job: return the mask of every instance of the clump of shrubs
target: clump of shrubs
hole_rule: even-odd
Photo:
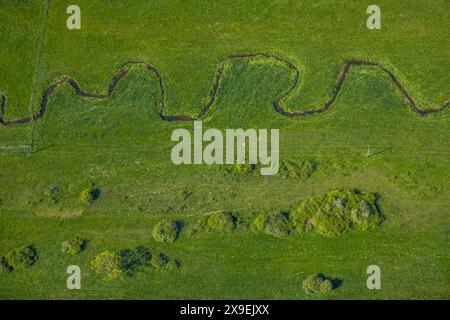
[[[86,248],[87,244],[87,240],[77,236],[76,238],[62,242],[62,250],[64,253],[68,253],[71,255],[75,255],[81,252]]]
[[[171,259],[163,253],[154,254],[148,249],[142,246],[139,246],[133,249],[124,249],[117,252],[105,251],[97,255],[91,262],[91,269],[104,276],[104,280],[111,280],[125,276],[133,276],[137,271],[142,271],[146,268],[152,268],[156,270],[174,270],[178,268],[180,264],[178,260]]]
[[[258,216],[255,220],[255,225],[257,229],[262,230],[268,234],[277,237],[283,237],[288,236],[292,229],[293,229],[293,225],[291,221],[287,212],[276,212],[274,213],[266,214],[262,214]]]
[[[26,269],[30,267],[36,262],[37,258],[37,254],[35,249],[33,245],[27,245],[29,246],[24,246],[14,249],[9,252],[3,257],[1,257],[0,262],[0,269],[3,270],[9,271]]]
[[[204,228],[208,231],[232,231],[236,229],[238,224],[238,217],[236,213],[230,212],[215,212],[204,217],[204,219],[201,224],[202,224]]]
[[[304,160],[304,161],[289,159],[283,159],[280,164],[279,175],[284,178],[299,178],[306,179],[310,178],[316,169],[317,166],[316,162],[309,160]]]
[[[314,293],[323,293],[332,291],[334,288],[332,280],[320,274],[314,274],[309,276],[304,280],[302,284],[303,288],[304,291],[309,294]]]
[[[173,270],[178,269],[179,265],[179,261],[171,259],[166,255],[163,253],[158,253],[160,254],[155,254],[153,255],[151,260],[151,264],[155,269],[160,270],[160,269]]]
[[[103,275],[104,280],[108,281],[119,278],[122,278],[123,274],[123,271],[121,267],[121,258],[119,254],[109,251],[105,251],[100,253],[94,257],[90,264],[92,270],[99,274]]]
[[[300,232],[306,232],[313,231],[323,235],[330,236],[338,235],[353,230],[359,230],[364,231],[372,229],[380,225],[384,219],[376,204],[377,198],[375,194],[363,192],[356,190],[343,189],[331,192],[321,197],[316,197],[303,200],[298,203],[288,212],[277,212],[269,214],[264,214],[257,216],[254,222],[256,228],[276,237],[281,237],[287,235],[293,231]]]
[[[121,250],[118,254],[120,257],[120,268],[124,273],[128,275],[132,275],[136,272],[149,265],[152,258],[152,254],[149,249],[142,246],[139,246],[134,249],[125,249]]]
[[[177,239],[180,232],[181,222],[177,221],[170,220],[166,220],[160,222],[156,225],[155,226],[152,233],[155,240],[162,242],[173,242]]]
[[[325,235],[333,235],[342,233],[352,229],[355,229],[364,231],[372,229],[381,224],[384,219],[376,204],[376,195],[371,193],[366,193],[355,190],[338,190],[330,193],[322,200],[321,206],[321,210],[317,212],[315,216],[318,232]]]
[[[87,204],[91,204],[100,197],[101,192],[99,188],[96,188],[92,183],[92,185],[85,189],[80,193],[80,199],[83,203]]]

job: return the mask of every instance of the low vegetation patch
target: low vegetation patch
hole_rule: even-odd
[[[254,221],[255,229],[262,230],[271,235],[277,237],[282,237],[288,235],[293,231],[300,232],[314,231],[320,234],[328,236],[338,235],[353,230],[359,230],[364,231],[372,229],[380,225],[384,219],[376,204],[377,198],[375,194],[363,192],[356,190],[343,189],[331,192],[321,197],[308,198],[298,203],[288,212],[279,212],[258,215]]]
[[[205,230],[209,231],[232,231],[236,229],[238,224],[238,214],[231,212],[215,212],[204,217],[203,222],[202,220],[201,224]]]
[[[180,265],[179,260],[171,259],[163,253],[153,253],[148,249],[142,246],[139,246],[133,249],[124,249],[117,252],[105,251],[97,255],[91,262],[91,269],[98,273],[103,275],[103,279],[108,281],[126,276],[133,276],[136,272],[143,271],[148,268],[156,270],[176,270]]]
[[[104,251],[95,256],[95,258],[90,262],[91,269],[97,273],[102,275],[104,280],[108,281],[119,278],[123,277],[123,271],[121,267],[121,258],[119,254],[109,251]]]
[[[268,234],[277,237],[284,237],[290,234],[290,233],[293,228],[292,222],[290,221],[289,216],[287,212],[276,212],[265,215],[267,214],[262,214],[257,217],[255,221],[255,225],[257,229],[262,230]]]
[[[48,198],[52,204],[57,204],[60,200],[61,195],[60,188],[56,185],[51,186],[51,187],[44,191],[44,195],[48,197]]]
[[[0,269],[9,271],[18,270],[22,270],[30,267],[36,262],[37,258],[36,250],[32,244],[27,246],[19,247],[9,252],[3,257],[0,260]]]
[[[153,254],[152,256],[151,263],[152,267],[158,270],[164,269],[169,270],[173,270],[178,269],[179,265],[179,261],[171,259],[168,256],[163,253],[158,253],[160,254]]]
[[[169,220],[164,220],[166,221],[159,222],[154,228],[152,233],[155,240],[162,242],[174,242],[178,237],[181,228],[181,222],[177,221]]]
[[[68,253],[71,255],[75,255],[81,252],[86,248],[87,244],[87,240],[77,236],[76,238],[62,242],[62,250],[64,253]]]
[[[230,174],[237,175],[245,175],[254,174],[256,171],[257,173],[257,165],[255,164],[233,164],[235,165],[226,166],[226,172]]]
[[[127,275],[132,275],[136,272],[146,267],[150,266],[150,262],[152,257],[152,254],[150,250],[142,246],[139,246],[133,249],[125,249],[121,250],[118,254],[120,258],[120,269]]]
[[[309,294],[316,293],[324,293],[332,291],[334,288],[332,279],[326,277],[320,274],[314,274],[309,276],[303,281],[302,286],[304,291]]]
[[[287,159],[283,159],[280,164],[279,175],[284,178],[299,178],[308,179],[313,174],[316,169],[317,165],[314,161],[308,160],[303,161],[299,160]]]
[[[311,198],[300,202],[290,213],[293,222],[297,230],[302,231],[310,229],[314,229],[320,234],[329,236],[341,234],[351,230],[360,230],[364,231],[372,229],[380,225],[384,219],[376,204],[376,195],[372,193],[363,192],[356,190],[343,189],[331,192],[322,197]]]
[[[80,199],[83,203],[87,204],[91,204],[100,197],[101,192],[99,188],[97,188],[93,185],[92,185],[87,188],[83,190],[80,194]]]

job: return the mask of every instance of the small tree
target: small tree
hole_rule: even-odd
[[[177,238],[179,234],[180,230],[180,223],[177,221],[170,220],[166,220],[159,223],[155,226],[152,233],[155,240],[162,242],[174,242]]]
[[[68,253],[72,255],[75,255],[79,253],[84,250],[87,244],[87,240],[81,238],[77,236],[75,239],[64,241],[62,244],[62,251],[66,253]]]
[[[306,278],[303,282],[303,288],[306,293],[321,293],[328,292],[334,289],[332,281],[324,276],[319,274],[313,274]]]
[[[207,215],[206,217],[206,226],[207,230],[232,231],[236,229],[238,218],[236,214],[231,212],[217,212]]]

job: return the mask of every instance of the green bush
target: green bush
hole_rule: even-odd
[[[332,280],[320,274],[313,274],[306,278],[302,283],[303,289],[306,293],[323,293],[332,291],[334,289],[333,285]]]
[[[289,235],[289,234],[293,228],[292,222],[291,222],[287,213],[283,212],[276,212],[267,215],[264,220],[263,225],[263,229],[266,233],[275,237],[283,237]]]
[[[343,215],[334,212],[328,213],[319,212],[314,219],[316,229],[319,234],[330,236],[337,235],[347,232],[351,229],[351,222],[348,218]]]
[[[214,230],[223,231],[232,231],[236,229],[238,221],[238,217],[237,214],[230,212],[217,212],[207,215],[205,218],[206,220],[204,224],[208,231]]]
[[[2,259],[2,263],[4,270],[20,270],[28,268],[32,266],[36,262],[37,258],[36,250],[32,244],[27,246],[19,247],[7,253]]]
[[[179,234],[180,230],[180,227],[181,223],[177,221],[170,220],[166,220],[159,223],[155,226],[152,233],[155,240],[162,242],[174,242],[177,238]]]
[[[75,239],[64,241],[62,244],[62,250],[64,253],[68,253],[72,255],[76,255],[84,250],[87,244],[87,240],[81,238],[77,236]]]
[[[113,252],[108,251],[104,251],[95,256],[95,257],[90,263],[91,269],[97,273],[103,275],[104,279],[108,281],[111,280],[122,277],[124,272],[121,268],[121,256]]]
[[[125,274],[129,275],[133,275],[137,271],[143,268],[143,267],[150,266],[151,262],[152,254],[148,249],[142,246],[139,246],[134,249],[127,249],[121,250],[118,254],[120,257],[120,268]]]
[[[88,204],[92,204],[93,202],[99,198],[101,192],[100,189],[96,188],[92,185],[91,186],[83,190],[80,195],[80,200],[84,203]]]
[[[310,160],[303,161],[288,159],[283,159],[280,164],[279,175],[284,178],[301,178],[305,179],[309,178],[313,174],[316,169],[316,163]]]

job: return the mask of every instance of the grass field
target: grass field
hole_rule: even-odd
[[[67,84],[60,85],[51,95],[43,118],[21,125],[0,125],[0,257],[18,246],[34,244],[39,259],[28,270],[0,271],[0,298],[87,299],[102,298],[165,299],[234,299],[450,299],[450,108],[424,116],[413,112],[389,76],[375,67],[352,67],[336,99],[328,111],[306,117],[291,118],[274,111],[273,101],[293,84],[295,74],[285,63],[263,58],[247,58],[226,62],[214,105],[203,119],[204,128],[280,128],[280,158],[313,161],[317,166],[310,177],[288,178],[250,174],[229,174],[222,166],[193,165],[175,166],[171,160],[171,132],[176,128],[192,129],[192,122],[163,121],[158,113],[160,89],[157,76],[141,66],[133,66],[107,99],[81,97]],[[56,79],[66,75],[76,80],[84,91],[106,93],[113,77],[127,61],[145,61],[158,68],[165,88],[165,114],[196,116],[206,106],[217,69],[230,54],[263,53],[285,58],[300,70],[300,83],[282,105],[290,112],[320,109],[330,97],[344,62],[351,58],[378,62],[393,72],[421,110],[440,108],[450,97],[450,28],[450,5],[447,0],[409,1],[378,0],[382,13],[382,30],[367,30],[366,25],[368,1],[121,1],[76,1],[81,8],[82,30],[67,30],[66,25],[68,1],[0,1],[0,39],[0,91],[6,98],[4,121],[28,117],[39,111],[42,94]],[[246,219],[259,212],[285,210],[299,200],[322,195],[339,188],[354,188],[379,194],[378,205],[386,219],[378,228],[365,232],[356,231],[331,237],[310,233],[278,238],[245,227],[235,231],[183,232],[173,244],[154,241],[151,230],[159,221],[170,218],[183,221],[187,226],[208,213],[224,210],[237,212]],[[180,260],[179,270],[138,272],[133,276],[106,282],[89,268],[89,263],[99,252],[133,248],[142,245]],[[302,281],[312,273],[321,273],[342,281],[331,293],[312,295],[302,292]],[[79,235],[89,240],[87,248],[75,257],[61,252],[61,242]],[[82,269],[82,290],[66,289],[66,268],[74,263]],[[382,269],[382,290],[368,290],[366,268],[374,263]],[[92,183],[102,192],[91,205],[80,202],[80,193]],[[366,156],[368,144],[373,155]]]

